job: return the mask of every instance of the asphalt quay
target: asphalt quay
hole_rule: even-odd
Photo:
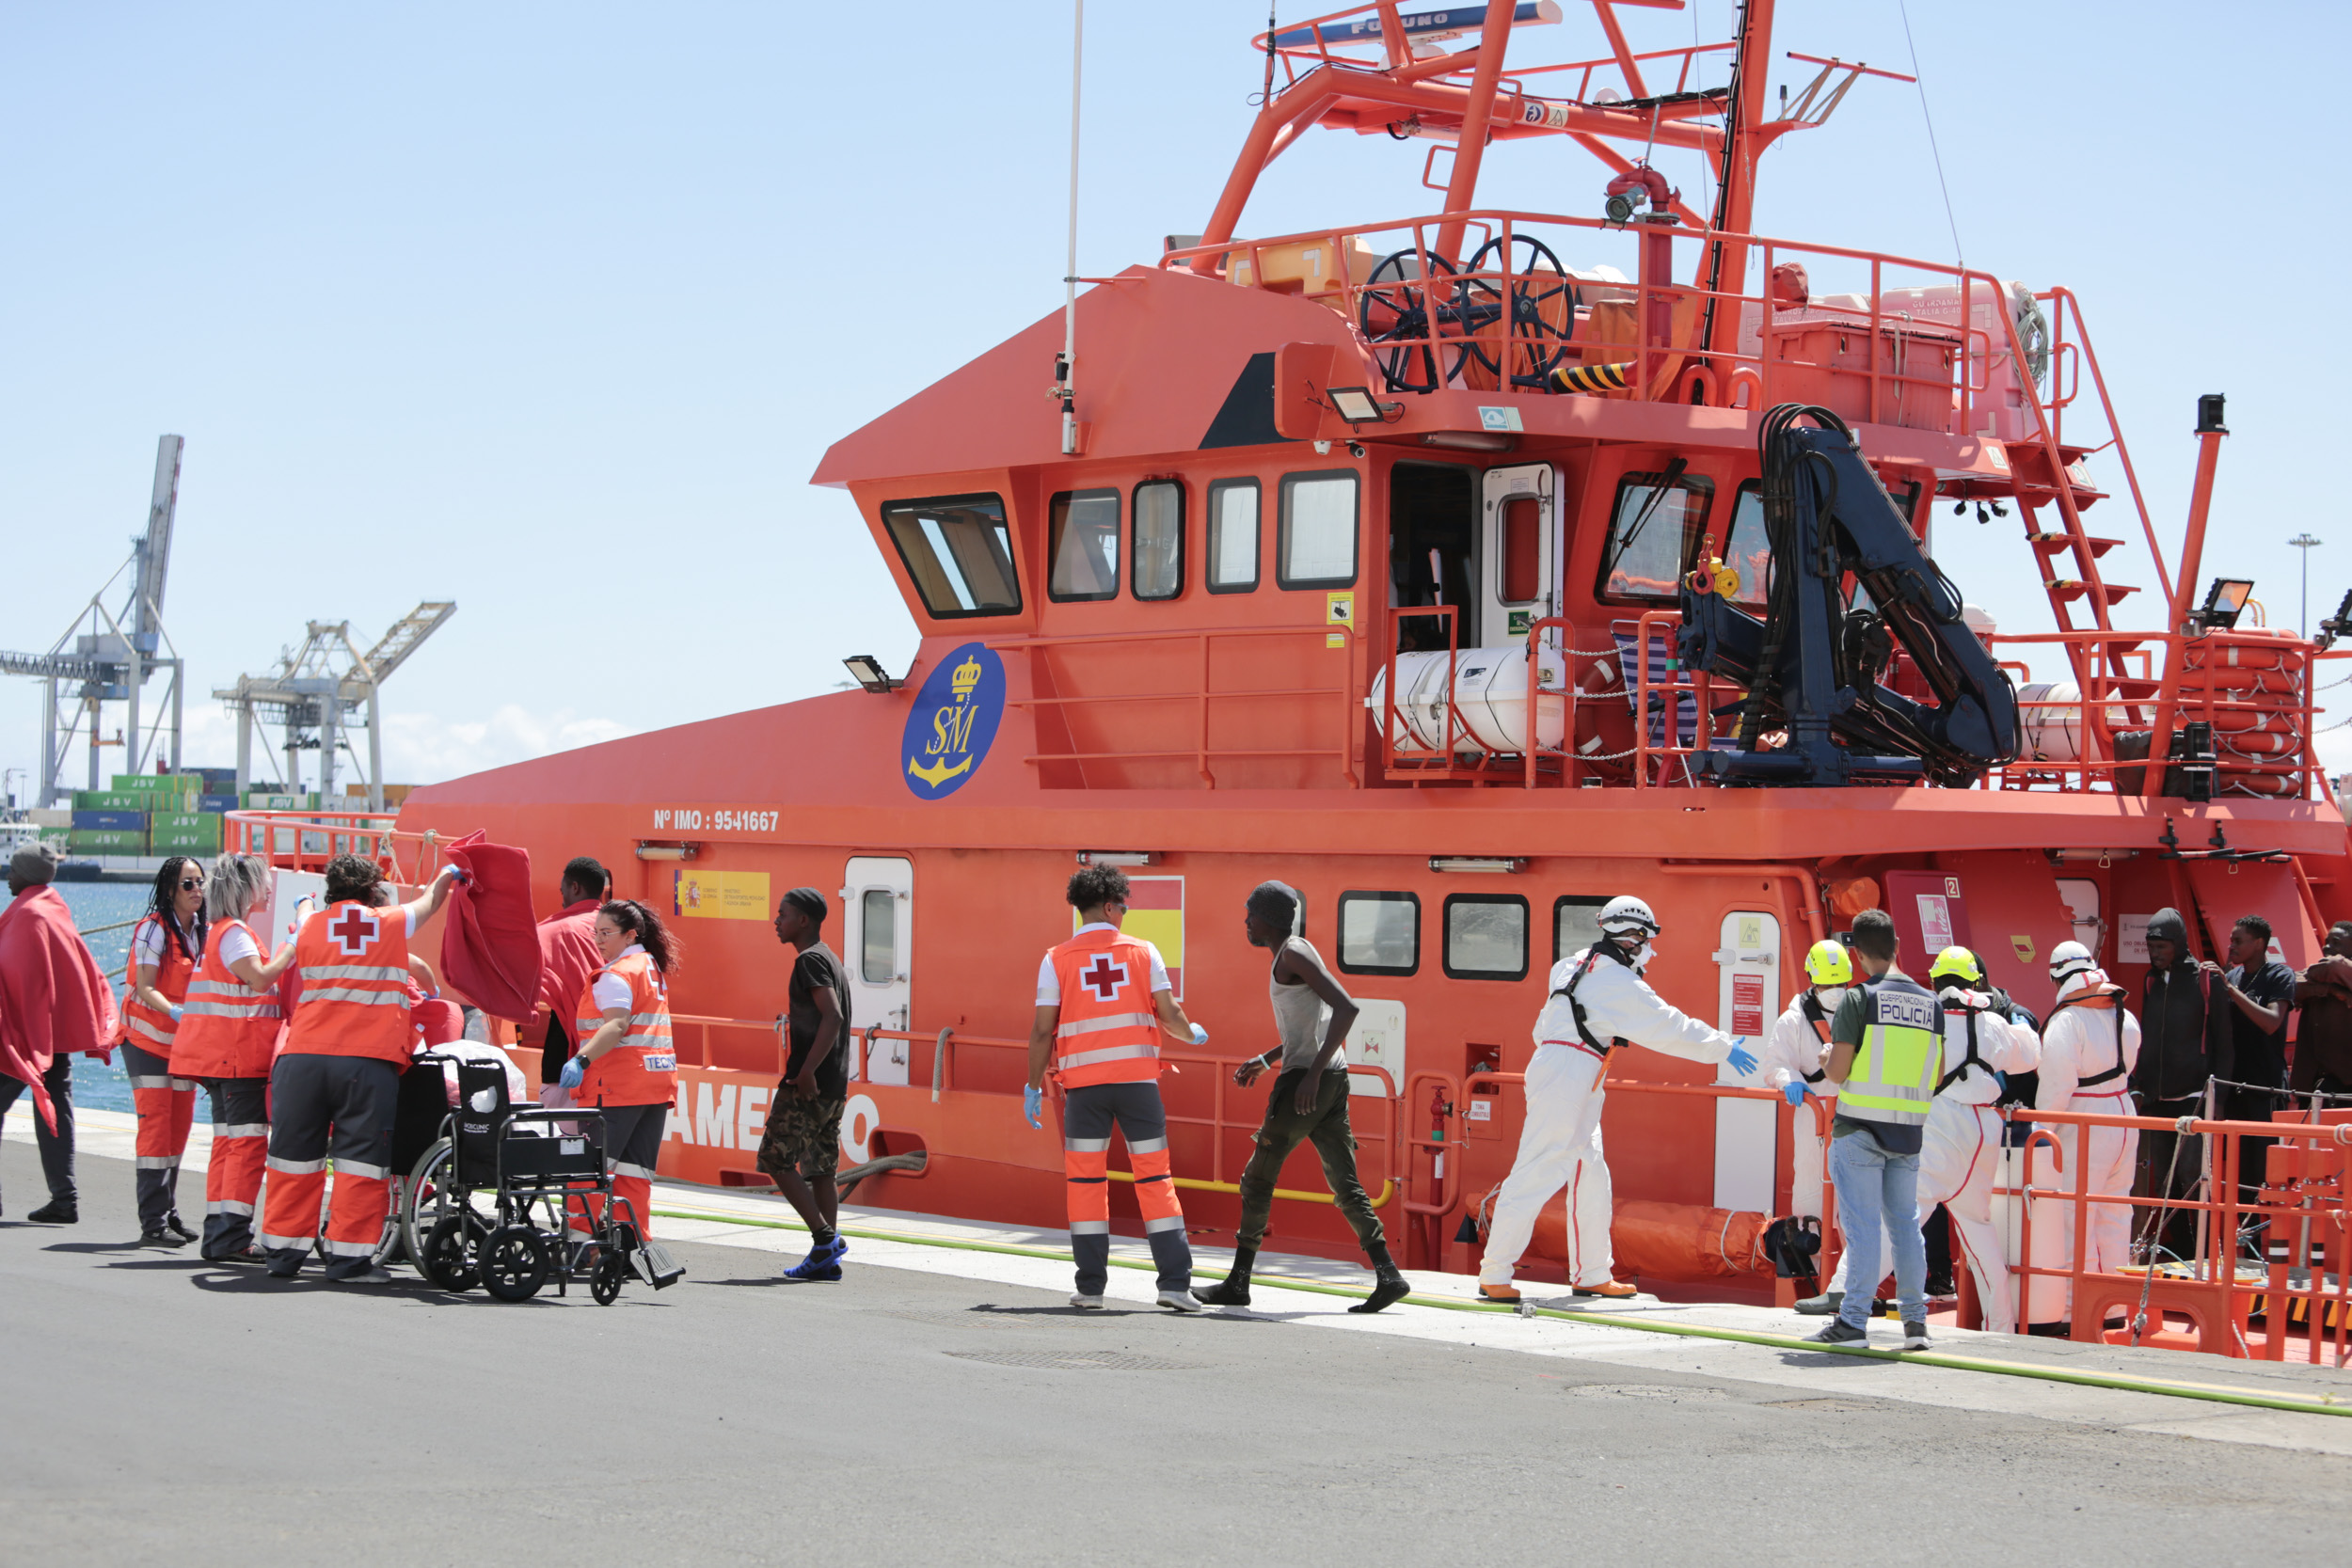
[[[2085,1561],[2151,1561],[2342,1541],[2349,1420],[1729,1340],[1661,1335],[1629,1323],[1740,1333],[1759,1316],[1783,1335],[1812,1326],[1787,1314],[1611,1303],[1606,1322],[1519,1317],[1408,1302],[1374,1318],[1343,1311],[1364,1274],[1327,1260],[1267,1256],[1250,1310],[1178,1317],[1150,1306],[1150,1274],[1115,1268],[1107,1312],[1075,1313],[1058,1236],[860,1209],[842,1283],[798,1286],[778,1277],[806,1244],[776,1198],[662,1184],[655,1227],[690,1270],[681,1285],[598,1309],[580,1293],[512,1307],[413,1282],[355,1290],[135,1248],[126,1116],[85,1120],[82,1224],[67,1229],[21,1223],[43,1195],[24,1115],[0,1144],[0,1318],[18,1347],[0,1473],[0,1528],[30,1561],[452,1560],[490,1551],[526,1562],[608,1549],[659,1563],[728,1551],[795,1562],[867,1550],[971,1561],[1181,1560],[1236,1553],[1317,1562],[1406,1550],[1527,1555],[1572,1542],[1795,1560],[1825,1546],[1802,1521],[1840,1466],[1875,1455],[1922,1525],[1885,1555],[1964,1561],[2058,1550]],[[1974,1356],[2013,1347],[2057,1363],[2306,1397],[2344,1387],[2336,1375],[2177,1354],[1952,1335]],[[1469,1281],[1421,1275],[1416,1296],[1468,1295]],[[183,1176],[183,1211],[200,1210],[200,1176]]]

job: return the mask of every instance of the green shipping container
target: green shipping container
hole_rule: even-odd
[[[159,812],[152,814],[150,820],[151,830],[160,832],[168,829],[204,830],[208,828],[217,831],[217,819],[200,813]]]
[[[77,853],[136,855],[146,851],[146,834],[136,830],[73,830],[70,836],[70,848]]]
[[[204,782],[200,774],[179,774],[175,775],[114,775],[111,789],[120,792],[177,793],[191,790],[201,790]]]

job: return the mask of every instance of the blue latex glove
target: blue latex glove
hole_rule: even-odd
[[[582,1058],[576,1055],[567,1060],[561,1071],[559,1082],[564,1089],[580,1088],[584,1081],[585,1064]]]
[[[1023,1113],[1030,1129],[1041,1130],[1041,1114],[1043,1100],[1041,1088],[1032,1085],[1025,1085],[1023,1093]]]
[[[183,1018],[184,1010],[183,1005],[178,1004],[169,1004],[167,1009],[170,1017],[176,1024]]]
[[[1737,1038],[1725,1061],[1741,1076],[1753,1075],[1757,1065],[1757,1057],[1744,1049],[1745,1036]]]
[[[1782,1093],[1792,1108],[1801,1108],[1805,1097],[1804,1085],[1801,1081],[1793,1080],[1783,1086]]]
[[[1205,1046],[1208,1042],[1210,1037],[1208,1032],[1197,1022],[1193,1022],[1192,1027],[1192,1036],[1193,1043],[1197,1046]]]

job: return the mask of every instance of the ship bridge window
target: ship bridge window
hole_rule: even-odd
[[[1210,593],[1239,593],[1254,591],[1260,580],[1260,484],[1256,479],[1230,479],[1212,482],[1209,494],[1209,566],[1207,586]]]
[[[940,619],[1012,613],[1021,610],[1021,594],[1012,562],[1009,533],[1001,499],[991,493],[885,503],[882,519],[929,614]]]
[[[1562,896],[1555,901],[1553,959],[1554,963],[1579,955],[1600,939],[1599,913],[1609,900],[1595,896]]]
[[[1176,481],[1152,481],[1137,485],[1133,496],[1132,593],[1138,601],[1174,598],[1182,591],[1184,576],[1184,487]]]
[[[1057,601],[1107,600],[1116,596],[1119,589],[1120,495],[1114,488],[1059,493],[1053,498],[1050,510],[1050,555],[1049,597]]]
[[[1412,975],[1418,968],[1418,895],[1406,892],[1343,891],[1339,899],[1339,965],[1343,972],[1392,975]]]
[[[1278,531],[1278,585],[1287,590],[1351,586],[1357,577],[1358,474],[1351,469],[1289,474],[1281,478]]]
[[[1739,574],[1740,585],[1730,600],[1744,610],[1760,610],[1766,604],[1771,554],[1758,480],[1742,482],[1737,492],[1728,540],[1722,559]]]
[[[1449,895],[1444,905],[1444,972],[1451,978],[1523,980],[1528,972],[1529,905],[1525,897],[1514,895]]]
[[[1608,544],[1602,558],[1598,594],[1613,602],[1676,602],[1679,578],[1694,562],[1713,489],[1712,482],[1703,477],[1670,473],[1627,475],[1619,483]]]

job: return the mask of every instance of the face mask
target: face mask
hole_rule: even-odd
[[[1835,1013],[1848,995],[1850,988],[1839,986],[1820,988],[1816,993],[1818,1001],[1824,1011]]]
[[[1646,941],[1632,955],[1633,966],[1637,973],[1643,972],[1657,955],[1657,949],[1654,941]]]

